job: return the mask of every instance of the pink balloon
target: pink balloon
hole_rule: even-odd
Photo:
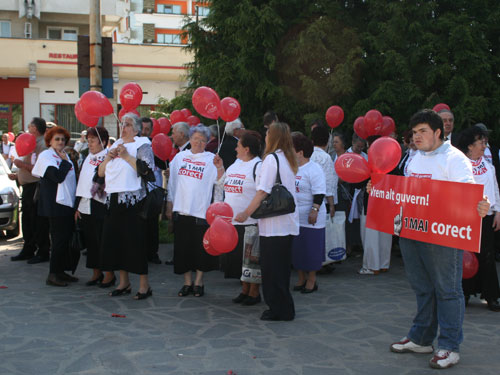
[[[465,279],[469,279],[473,277],[477,274],[479,267],[478,259],[477,259],[476,255],[470,252],[464,250],[463,255],[463,274],[462,278]]]
[[[15,140],[15,136],[13,132],[8,132],[7,135],[8,133],[8,138],[9,142],[13,142]]]
[[[75,105],[74,110],[75,115],[78,120],[85,125],[89,127],[94,127],[98,124],[99,120],[99,117],[92,116],[85,112],[82,106],[81,100],[78,100]]]
[[[370,177],[370,168],[367,161],[361,155],[354,153],[345,153],[338,157],[335,163],[335,169],[337,173],[338,177],[347,182],[352,183],[358,183],[364,181]]]
[[[181,108],[181,113],[183,114],[186,119],[190,117],[192,114],[190,110],[186,108],[182,109]]]
[[[160,159],[164,161],[168,159],[171,154],[173,145],[171,139],[165,134],[161,133],[154,136],[152,140],[152,148],[155,155]]]
[[[222,253],[220,253],[214,249],[210,243],[210,227],[205,233],[203,239],[203,246],[206,252],[210,255],[214,256],[218,256]]]
[[[394,120],[389,116],[383,116],[383,124],[381,129],[379,133],[382,136],[390,136],[394,131],[395,133],[396,128]]]
[[[343,109],[339,106],[334,105],[336,106],[333,106],[329,107],[326,113],[326,120],[328,124],[331,128],[335,128],[341,124],[344,118],[344,113]]]
[[[141,87],[136,83],[130,82],[123,86],[120,92],[120,102],[122,105],[122,107],[127,109],[127,112],[129,112],[133,109],[137,108],[141,102],[143,97],[143,93]]]
[[[210,226],[216,217],[222,217],[225,221],[231,222],[234,214],[232,209],[230,205],[224,202],[213,202],[208,208],[206,212],[206,220]]]
[[[81,96],[80,100],[82,108],[85,112],[91,116],[98,117],[103,117],[109,115],[113,113],[113,108],[107,97],[103,93],[96,91],[87,91]]]
[[[240,115],[241,111],[241,107],[238,101],[231,97],[224,97],[220,102],[220,116],[223,121],[230,122],[236,120]]]
[[[174,110],[170,115],[170,121],[172,125],[178,122],[186,122],[187,118],[185,116],[182,112],[178,110]]]
[[[433,108],[433,111],[438,112],[444,109],[449,110],[450,110],[450,108],[447,104],[443,103],[438,103],[440,104],[436,104]]]
[[[364,118],[362,115],[355,120],[353,127],[355,132],[360,138],[365,139],[368,137],[368,136],[365,129],[364,122]]]
[[[207,118],[216,120],[219,116],[220,108],[220,99],[217,93],[212,89],[203,85],[195,90],[192,96],[192,102],[195,110],[203,116]]]
[[[199,124],[200,124],[200,119],[196,116],[192,115],[188,117],[186,122],[191,126],[195,126]]]
[[[381,113],[377,110],[370,110],[365,114],[364,119],[365,135],[366,133],[368,137],[369,136],[380,134],[379,133],[382,128],[383,124],[383,117]]]
[[[29,154],[35,150],[36,146],[36,139],[32,134],[28,133],[22,133],[17,139],[15,144],[15,148],[18,155],[19,156],[24,156]]]
[[[220,253],[226,253],[230,252],[237,246],[238,240],[238,234],[235,227],[230,223],[220,217],[216,217],[211,225],[209,235],[209,241],[214,250]]]
[[[394,139],[390,137],[381,137],[374,141],[368,149],[368,163],[373,172],[385,174],[393,170],[398,164],[401,158],[401,148],[398,142]]]

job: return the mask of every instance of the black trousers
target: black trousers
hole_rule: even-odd
[[[282,319],[293,319],[295,315],[294,302],[290,292],[290,283],[292,256],[292,244],[293,236],[287,236],[265,237],[260,236],[260,247],[261,245],[260,259],[262,278],[262,288],[264,300],[273,314]]]
[[[49,221],[47,217],[38,216],[37,202],[33,200],[38,184],[38,182],[23,185],[22,186],[22,195],[21,199],[22,205],[22,217],[21,221],[24,243],[22,253],[29,255],[34,255],[37,250],[37,256],[45,257],[49,257],[50,244],[49,235]]]
[[[92,215],[81,214],[80,226],[82,230],[85,243],[87,248],[86,267],[92,269],[101,269],[101,247],[102,233],[104,218],[102,215],[90,214]]]
[[[146,224],[145,233],[146,235],[144,241],[145,241],[148,257],[148,259],[152,259],[158,257],[159,241],[159,216],[155,216],[146,219]]]
[[[52,250],[50,260],[50,273],[60,273],[64,272],[66,266],[65,263],[66,256],[69,249],[70,241],[73,231],[74,225],[74,221],[73,217],[68,217],[49,217],[50,229],[50,233],[52,245]]]
[[[495,237],[494,232],[492,227],[494,215],[487,215],[482,220],[482,227],[481,248],[479,254],[473,254],[478,258],[479,268],[477,273],[472,279],[464,279],[462,282],[463,290],[465,295],[471,295],[480,294],[481,298],[495,300],[500,298],[500,290],[496,266],[494,241]]]

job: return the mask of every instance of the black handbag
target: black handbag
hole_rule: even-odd
[[[146,219],[159,216],[161,212],[164,202],[166,199],[167,191],[164,189],[158,186],[148,182],[149,187],[150,186],[154,188],[150,191],[146,185],[146,196],[142,202],[142,206],[139,212],[139,216],[144,219]]]
[[[251,217],[255,219],[259,219],[273,217],[293,213],[296,207],[294,199],[292,195],[282,183],[279,171],[279,161],[276,154],[272,153],[276,160],[277,166],[277,173],[275,185],[273,187],[270,194],[263,200],[258,208],[254,212]]]
[[[72,235],[70,239],[69,248],[65,256],[64,265],[65,263],[65,271],[71,271],[73,275],[77,268],[80,258],[81,251],[86,248],[83,238],[83,234],[79,226],[79,223],[77,223],[73,231]]]

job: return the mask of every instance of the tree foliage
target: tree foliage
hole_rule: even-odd
[[[263,112],[272,109],[295,129],[302,130],[306,121],[316,117],[322,118],[330,105],[342,105],[346,116],[342,129],[349,128],[356,117],[373,108],[393,117],[401,131],[415,111],[442,102],[448,103],[455,113],[457,127],[461,127],[482,121],[490,127],[500,127],[500,53],[500,2],[496,0],[469,1],[463,0],[253,0],[212,0],[209,15],[201,21],[187,23],[184,29],[190,40],[188,47],[194,54],[194,60],[189,66],[189,87],[183,100],[189,99],[193,89],[202,85],[214,88],[221,97],[230,96],[237,98],[241,104],[243,121],[250,127],[260,127]]]

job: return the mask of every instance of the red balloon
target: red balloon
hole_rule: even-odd
[[[128,113],[133,109],[137,108],[141,102],[143,97],[143,93],[141,87],[137,83],[132,82],[125,84],[122,88],[120,92],[120,102],[123,108],[126,108]]]
[[[401,158],[401,148],[398,142],[394,139],[390,137],[381,137],[374,141],[368,149],[368,163],[372,171],[383,174],[390,172],[397,166]]]
[[[96,91],[87,91],[81,96],[80,100],[82,108],[85,112],[91,116],[98,117],[103,117],[109,115],[113,113],[113,108],[107,97],[103,93]]]
[[[36,146],[36,137],[29,133],[22,133],[17,139],[15,144],[15,148],[18,155],[19,156],[24,156],[29,154],[35,150]]]
[[[375,173],[371,173],[371,174],[370,178],[373,185],[374,185],[381,181],[386,174]]]
[[[377,110],[370,110],[365,114],[364,119],[365,134],[369,136],[375,135],[379,134],[381,129],[383,125],[383,117],[381,113]]]
[[[164,117],[162,117],[157,120],[159,129],[159,132],[164,134],[167,135],[170,131],[171,127],[171,123],[168,118]]]
[[[328,124],[331,128],[335,128],[341,124],[344,118],[344,113],[343,109],[339,106],[333,106],[329,107],[326,113],[326,120]]]
[[[335,169],[339,178],[347,182],[352,183],[358,183],[367,179],[370,177],[370,168],[367,161],[361,155],[354,153],[345,153],[338,157],[335,163]]]
[[[153,138],[154,138],[154,136],[161,133],[160,130],[160,128],[158,120],[154,118],[150,118],[151,122],[152,120],[153,126],[152,131],[150,137]]]
[[[13,132],[8,132],[7,135],[8,133],[8,138],[9,142],[13,142],[15,140],[15,136]]]
[[[379,133],[382,136],[390,136],[394,131],[395,133],[396,128],[394,120],[389,116],[383,116],[383,124],[381,129]]]
[[[365,130],[364,122],[364,118],[362,115],[355,120],[353,127],[355,132],[360,138],[365,139],[369,136],[368,135]]]
[[[172,151],[168,159],[170,163],[172,161],[179,151],[179,149],[174,147],[173,146]]]
[[[200,124],[200,119],[196,116],[192,115],[187,118],[187,123],[191,126],[195,126],[199,124]]]
[[[182,112],[183,114],[184,115],[186,119],[190,117],[192,114],[190,110],[186,108],[185,108],[181,110],[181,114]]]
[[[230,122],[236,120],[240,115],[241,111],[241,107],[238,101],[231,97],[224,97],[220,102],[220,116],[223,121]]]
[[[124,115],[128,113],[132,113],[140,117],[140,116],[139,112],[135,109],[128,109],[124,107],[122,107],[119,112],[118,116],[120,121]]]
[[[171,139],[166,135],[161,133],[154,136],[152,140],[152,148],[155,155],[160,159],[164,161],[168,159],[172,152],[172,147],[173,147]]]
[[[78,100],[75,105],[74,110],[75,115],[79,121],[85,125],[90,127],[94,127],[98,124],[99,120],[99,117],[91,116],[87,113],[84,110],[82,106],[81,100]]]
[[[205,233],[203,239],[203,246],[206,252],[211,255],[214,256],[218,256],[222,253],[217,252],[212,246],[210,243],[210,227]]]
[[[214,250],[220,253],[227,253],[233,250],[237,246],[238,240],[238,234],[235,227],[230,223],[220,217],[216,217],[211,225],[209,235],[209,241]]]
[[[210,226],[216,217],[221,217],[227,221],[231,222],[234,214],[232,209],[230,205],[224,202],[216,202],[211,204],[208,208],[206,212],[206,220]]]
[[[170,121],[172,125],[178,122],[186,122],[187,118],[185,116],[182,112],[178,110],[174,110],[170,115]]]
[[[212,89],[203,85],[195,90],[192,96],[192,102],[195,110],[203,116],[207,118],[216,120],[219,116],[220,108],[220,99],[217,93]]]
[[[476,255],[472,253],[467,251],[463,251],[463,274],[462,278],[465,279],[469,279],[473,277],[477,274],[479,267],[478,259],[477,259]]]
[[[433,108],[433,111],[438,112],[444,109],[449,110],[450,110],[450,108],[447,104],[443,103],[438,103],[440,104],[436,104]]]

